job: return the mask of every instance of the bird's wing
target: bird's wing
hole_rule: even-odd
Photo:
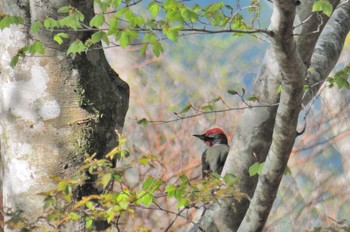
[[[225,147],[222,151],[220,155],[219,165],[220,169],[218,170],[220,175],[222,171],[222,170],[227,158],[229,151],[230,147],[227,145],[225,145]]]
[[[210,172],[214,172],[220,174],[222,170],[226,160],[228,152],[229,152],[229,147],[228,145],[220,144],[221,145],[216,145],[207,149],[206,152],[205,160],[206,162],[209,166]]]
[[[202,178],[203,178],[208,175],[209,171],[210,173],[210,168],[209,164],[206,159],[207,153],[206,155],[206,151],[204,151],[202,155]]]

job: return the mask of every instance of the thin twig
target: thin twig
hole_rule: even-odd
[[[174,113],[177,117],[173,119],[167,120],[148,120],[148,122],[158,124],[164,124],[178,121],[186,119],[198,117],[203,115],[215,113],[219,113],[231,111],[243,110],[255,108],[269,107],[273,107],[278,105],[280,103],[275,103],[277,104],[265,105],[259,105],[253,106],[249,105],[244,107],[240,107],[224,109],[220,110],[204,111],[199,111],[199,113],[191,115],[185,116],[180,116],[178,113],[174,112]]]

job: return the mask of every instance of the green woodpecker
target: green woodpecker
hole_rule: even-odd
[[[229,148],[227,138],[224,132],[219,128],[214,128],[207,130],[204,134],[198,135],[192,135],[199,138],[204,141],[208,148],[203,152],[202,157],[202,179],[210,173],[214,172],[218,174],[221,174],[224,165],[229,151]]]

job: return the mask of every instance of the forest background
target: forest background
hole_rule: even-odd
[[[110,48],[105,50],[110,63],[116,71],[131,87],[130,105],[122,135],[128,141],[126,147],[133,157],[146,156],[154,158],[155,165],[134,166],[125,172],[128,188],[132,189],[143,188],[142,181],[151,175],[167,183],[177,179],[181,173],[185,173],[195,182],[200,180],[200,156],[205,146],[191,135],[201,133],[208,128],[216,126],[225,129],[231,142],[237,121],[243,111],[240,106],[249,107],[249,100],[244,100],[249,94],[252,87],[252,81],[257,74],[266,49],[269,43],[265,36],[259,35],[193,35],[179,38],[178,42],[162,41],[165,52],[158,57],[147,51],[145,55],[139,55],[140,46],[127,46],[124,50],[120,48]],[[299,136],[288,164],[289,172],[285,175],[266,228],[281,231],[298,230],[317,227],[326,223],[343,223],[342,219],[348,219],[350,204],[348,196],[349,172],[350,165],[346,156],[349,152],[349,96],[348,85],[331,87],[328,81],[312,103],[302,111],[298,129],[306,128],[306,132]],[[171,227],[179,231],[186,228],[189,222],[177,214],[176,201],[170,198],[164,198],[159,208],[148,207],[136,209],[136,215],[123,226],[128,231],[136,231],[141,228],[164,231]],[[267,18],[271,11],[271,3],[263,1],[260,21],[256,22],[261,28],[266,28],[269,23]],[[332,75],[349,64],[349,37],[343,53]],[[198,116],[203,109],[214,111],[204,115]],[[214,112],[223,108],[230,108],[225,112]],[[234,90],[242,94],[232,94]],[[257,101],[252,95],[251,101]]]
[[[161,160],[161,167],[156,169],[150,168],[137,171],[130,171],[130,181],[137,185],[145,176],[151,173],[167,181],[183,172],[195,179],[200,178],[201,153],[206,147],[191,134],[202,133],[210,127],[220,127],[229,135],[229,142],[233,136],[233,129],[243,110],[214,113],[177,121],[178,117],[173,112],[178,112],[189,104],[199,108],[215,98],[221,97],[228,106],[235,108],[244,105],[240,97],[229,94],[227,90],[245,88],[248,95],[254,78],[257,74],[269,43],[264,37],[244,35],[240,36],[228,34],[226,35],[193,35],[180,38],[177,42],[163,41],[165,51],[160,57],[150,56],[140,57],[136,47],[106,49],[105,51],[113,67],[131,87],[130,106],[126,119],[123,134],[127,137],[130,151],[135,154],[153,154]],[[350,93],[348,89],[329,88],[329,83],[326,83],[310,107],[305,109],[307,124],[305,133],[297,139],[288,166],[291,172],[284,176],[273,208],[266,225],[266,231],[291,231],[316,228],[325,224],[331,224],[340,219],[349,219],[350,211],[350,202],[348,185],[350,184],[350,163],[346,158],[350,151]],[[158,228],[161,232],[174,218],[165,212],[157,211],[142,211],[135,225],[146,225],[151,228]],[[350,63],[350,36],[348,36],[342,54],[332,75]],[[263,0],[260,21],[261,28],[268,27],[272,9],[270,3]],[[146,126],[140,126],[135,123],[143,117],[159,122],[151,123]],[[186,220],[177,219],[175,228],[188,225]],[[174,207],[174,201],[165,202],[168,208]],[[305,121],[300,117],[300,131],[303,127]],[[193,109],[186,114],[192,115],[197,113]],[[226,106],[221,103],[217,105],[219,109]],[[169,223],[164,223],[165,217]]]

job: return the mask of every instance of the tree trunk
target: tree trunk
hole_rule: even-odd
[[[15,15],[24,17],[26,26],[13,26],[0,31],[0,49],[1,59],[0,63],[1,109],[0,130],[4,204],[5,211],[18,209],[23,210],[26,216],[33,221],[42,215],[43,197],[37,194],[48,190],[54,185],[49,176],[71,176],[82,161],[85,153],[103,155],[118,143],[114,129],[121,131],[128,106],[129,92],[128,86],[109,66],[102,50],[92,50],[84,54],[74,57],[66,57],[66,51],[67,45],[59,48],[52,40],[52,32],[46,32],[34,35],[30,31],[30,24],[37,20],[44,21],[46,16],[52,16],[56,14],[58,8],[64,5],[73,5],[83,13],[88,22],[94,14],[92,1],[79,0],[41,1],[35,0],[25,1],[1,0],[0,8],[9,15]],[[43,41],[48,47],[44,56],[26,57],[18,63],[14,69],[10,68],[10,59],[17,53],[19,49],[34,40]],[[69,33],[72,41],[78,38],[84,40],[86,34]],[[92,188],[84,188],[86,192]]]
[[[335,10],[328,24],[328,16],[319,16],[311,12],[313,1],[302,1],[300,6],[295,6],[295,1],[274,0],[274,12],[271,18],[271,24],[270,28],[273,33],[271,40],[271,46],[267,52],[260,71],[254,84],[252,95],[257,96],[261,103],[273,105],[265,108],[254,108],[243,113],[236,129],[229,155],[222,174],[233,173],[240,179],[239,186],[241,191],[247,193],[251,199],[238,202],[222,203],[220,208],[209,214],[214,216],[202,217],[201,228],[206,230],[210,224],[211,231],[237,231],[240,226],[240,231],[261,231],[263,227],[277,192],[278,187],[289,157],[290,152],[296,136],[296,125],[301,104],[302,85],[304,80],[312,89],[304,95],[303,103],[307,104],[316,93],[338,60],[346,36],[349,31],[350,14],[349,10],[350,2],[346,0],[336,8],[339,1],[332,1]],[[259,179],[259,186],[257,177],[249,177],[248,168],[256,162],[263,162],[269,156],[262,175]],[[301,35],[293,36],[293,25],[295,14],[303,24],[299,26]],[[282,87],[282,97],[278,92],[278,87],[281,83]],[[278,108],[273,104],[279,103]]]

